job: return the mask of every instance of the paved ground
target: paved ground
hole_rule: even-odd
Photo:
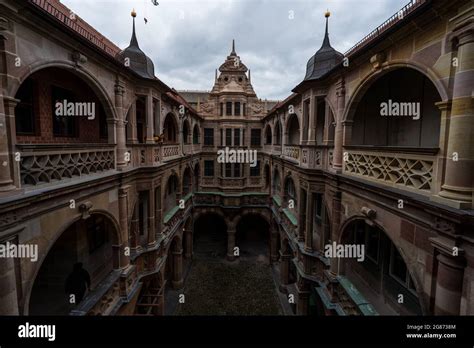
[[[271,266],[265,261],[254,258],[245,259],[230,263],[221,258],[202,257],[193,259],[189,275],[186,280],[185,287],[182,291],[185,295],[185,303],[177,306],[175,315],[279,315],[283,314],[281,309],[276,287],[272,275]]]

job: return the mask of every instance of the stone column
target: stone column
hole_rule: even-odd
[[[116,125],[117,133],[116,139],[117,143],[117,167],[120,168],[126,167],[129,163],[125,160],[127,149],[126,145],[125,116],[126,116],[123,109],[123,99],[124,89],[123,85],[119,82],[115,86],[115,107],[117,115],[117,121]]]
[[[129,265],[130,261],[129,254],[125,252],[126,248],[130,248],[129,241],[128,216],[127,214],[128,212],[127,205],[128,187],[123,187],[119,189],[119,220],[121,232],[121,240],[122,242],[120,248],[120,258],[119,256],[120,264],[120,268],[124,268]],[[130,249],[127,250],[130,251]]]
[[[307,210],[307,202],[308,198],[306,193],[307,191],[303,189],[300,189],[299,197],[298,210],[298,241],[303,242],[305,237],[306,224]]]
[[[161,186],[157,186],[159,187],[155,187],[155,198],[154,196],[155,202],[155,223],[156,229],[155,227],[155,232],[157,236],[161,233],[162,221],[162,211],[161,190]]]
[[[460,315],[460,308],[463,289],[464,269],[466,266],[466,260],[464,256],[464,250],[457,248],[452,240],[444,237],[437,237],[429,239],[438,254],[436,258],[437,262],[436,288],[435,293],[435,306],[434,311],[435,315]]]
[[[316,133],[317,117],[319,117],[317,108],[317,103],[318,97],[314,96],[310,96],[309,113],[309,118],[308,131],[307,129],[308,134],[308,138],[307,145],[316,145]]]
[[[18,282],[16,269],[20,270],[19,269],[17,262],[19,263],[19,259],[9,258],[0,258],[0,278],[2,282],[2,288],[0,292],[0,312],[3,315],[19,315],[20,313],[19,305],[18,301],[21,296],[21,288],[17,287]],[[18,244],[18,240],[10,240],[11,243]]]
[[[16,132],[14,110],[19,100],[12,98],[0,95],[0,193],[14,190],[16,186],[20,187],[20,183],[19,162],[15,160]],[[0,89],[1,87],[1,80],[0,82]]]
[[[128,120],[130,124],[130,142],[133,144],[137,144],[138,142],[137,128],[136,107],[136,96],[135,99],[132,103],[130,109],[130,113],[129,115],[130,119]]]
[[[234,261],[235,259],[234,253],[235,243],[236,228],[232,225],[228,225],[227,235],[228,239],[227,240],[227,260],[230,261]]]
[[[305,220],[306,225],[305,246],[305,250],[309,252],[313,251],[313,245],[312,247],[313,240],[313,236],[312,232],[313,228],[313,200],[312,193],[308,192],[306,207],[306,222]]]
[[[154,245],[156,241],[155,219],[155,200],[153,187],[152,186],[149,190],[148,195],[148,200],[149,204],[148,209],[148,244],[150,245]]]
[[[183,250],[181,246],[179,246],[177,251],[172,250],[173,263],[174,267],[173,268],[173,278],[172,283],[173,289],[180,289],[182,288],[184,283],[183,280],[183,275],[182,268],[183,270],[182,262]]]
[[[304,283],[304,280],[300,279],[297,285],[297,293],[298,297],[296,310],[296,314],[299,315],[306,315],[308,314],[309,296],[309,290],[308,292],[307,287]]]
[[[190,228],[186,228],[184,231],[184,232],[185,254],[186,255],[184,255],[186,259],[191,259],[193,254],[193,234],[192,227]]]
[[[331,230],[331,241],[338,241],[338,234],[340,226],[340,221],[342,212],[341,193],[338,191],[333,193],[332,204],[332,211],[333,209],[332,217],[333,215]],[[330,259],[330,272],[334,275],[338,275],[338,262],[339,258],[334,257]],[[324,250],[324,245],[323,248]]]
[[[343,167],[343,118],[345,107],[345,92],[344,81],[342,78],[338,83],[336,92],[337,98],[337,112],[335,116],[336,123],[335,132],[334,144],[333,163],[333,169],[337,171],[337,172],[341,172]]]
[[[463,285],[465,262],[461,257],[454,257],[451,255],[441,253],[437,256],[438,268],[435,298],[435,315],[460,315],[460,309]]]
[[[438,196],[451,200],[445,203],[459,209],[464,209],[471,208],[473,203],[474,180],[473,176],[474,168],[474,148],[469,140],[474,137],[474,108],[473,95],[474,67],[474,31],[472,26],[466,25],[461,28],[459,33],[453,32],[458,41],[458,64],[454,78],[451,116],[449,122],[449,131],[447,143],[447,158],[444,179],[444,183]],[[454,159],[457,153],[458,159]]]
[[[154,136],[154,124],[153,103],[153,98],[151,92],[147,95],[146,100],[146,143],[149,144],[153,144],[155,143],[153,138]]]
[[[286,292],[286,287],[289,283],[289,269],[291,258],[291,254],[288,254],[286,251],[282,250],[280,252],[280,260],[281,258],[280,265],[280,291],[282,292]]]

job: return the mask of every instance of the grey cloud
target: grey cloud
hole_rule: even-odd
[[[134,6],[137,12],[137,36],[141,49],[154,60],[157,77],[176,89],[211,89],[215,71],[230,52],[232,38],[236,39],[236,49],[242,60],[252,70],[252,81],[257,95],[263,99],[283,99],[290,94],[291,90],[304,77],[307,60],[321,46],[325,24],[324,13],[328,7],[331,12],[329,31],[332,46],[341,52],[345,51],[406,4],[407,0],[197,0],[160,0],[160,5],[155,7],[150,0],[139,1],[119,0],[63,0],[73,11],[122,48],[128,46],[132,28],[130,12]],[[148,18],[148,24],[144,25],[143,16]],[[293,19],[288,18],[291,10],[294,15]]]

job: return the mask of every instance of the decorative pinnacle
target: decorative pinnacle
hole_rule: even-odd
[[[325,17],[327,18],[330,17],[331,14],[329,10],[328,9],[325,13]]]

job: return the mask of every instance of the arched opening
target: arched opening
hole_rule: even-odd
[[[108,143],[108,118],[113,118],[109,111],[106,100],[96,87],[74,73],[66,69],[55,67],[48,67],[35,72],[26,78],[20,86],[15,96],[19,101],[15,108],[15,117],[16,139],[19,144],[44,143],[51,144],[74,143]]]
[[[55,242],[42,263],[33,285],[29,302],[29,315],[66,315],[80,304],[83,299],[89,295],[89,287],[92,291],[112,271],[114,267],[118,267],[118,258],[113,249],[113,245],[117,244],[118,232],[113,223],[105,216],[101,214],[93,214],[87,219],[77,220],[66,229]]]
[[[213,213],[207,213],[202,215],[201,215],[195,220],[193,237],[194,247],[194,254],[198,257],[223,259],[227,253],[227,226],[224,220],[220,215]]]
[[[138,96],[135,103],[136,115],[136,134],[138,143],[142,144],[146,142],[146,97],[142,96]]]
[[[200,142],[200,133],[198,125],[196,124],[193,129],[193,144],[199,144]]]
[[[275,135],[274,144],[277,145],[281,145],[281,140],[282,136],[281,135],[282,131],[281,128],[281,124],[279,120],[278,120],[275,125]]]
[[[188,120],[184,120],[183,125],[183,140],[184,144],[189,144],[190,142],[190,127],[189,122]]]
[[[178,289],[182,287],[183,283],[183,266],[182,262],[183,254],[183,249],[181,237],[175,236],[172,241],[168,251],[165,270],[165,278],[172,287],[174,289]]]
[[[191,171],[189,167],[187,167],[184,172],[183,175],[183,196],[185,196],[190,193],[192,192],[192,182]]]
[[[193,188],[195,192],[199,191],[200,177],[200,166],[198,162],[194,167],[194,173],[193,182],[194,180]]]
[[[297,207],[297,201],[296,188],[293,180],[291,177],[287,177],[285,181],[284,192],[285,196],[284,197],[284,206],[289,206],[295,208]]]
[[[269,164],[266,164],[264,168],[264,173],[265,187],[267,190],[270,186],[271,179],[270,172],[270,168]]]
[[[269,263],[270,261],[270,251],[269,224],[260,214],[247,214],[240,219],[236,228],[236,245],[239,249],[239,257],[242,259],[256,259],[258,261]]]
[[[373,146],[388,146],[418,148],[439,148],[440,120],[441,116],[439,108],[434,104],[442,100],[435,86],[425,75],[418,71],[410,68],[400,68],[389,72],[379,78],[369,86],[354,105],[355,110],[350,145]]]
[[[265,144],[267,145],[271,145],[272,143],[272,131],[270,125],[267,125],[265,129]]]
[[[174,144],[178,142],[178,137],[177,133],[178,128],[177,123],[175,117],[172,113],[168,113],[166,117],[165,117],[163,129],[164,137],[164,143],[170,144]]]
[[[346,277],[373,306],[379,314],[386,315],[421,315],[422,311],[413,279],[402,255],[396,246],[381,228],[362,219],[357,219],[348,224],[344,229],[341,238],[341,244],[346,245],[364,246],[363,258],[340,258],[340,273]],[[403,303],[399,303],[401,298]]]
[[[288,121],[287,128],[287,138],[288,136],[287,143],[289,145],[298,145],[300,142],[300,128],[298,118],[296,114],[291,114]]]
[[[278,169],[275,169],[274,171],[272,185],[272,191],[273,195],[279,196],[281,193],[281,180],[280,175]]]
[[[167,212],[173,208],[177,205],[178,191],[178,183],[179,183],[177,175],[173,174],[168,179],[165,190],[164,209],[165,212]]]

